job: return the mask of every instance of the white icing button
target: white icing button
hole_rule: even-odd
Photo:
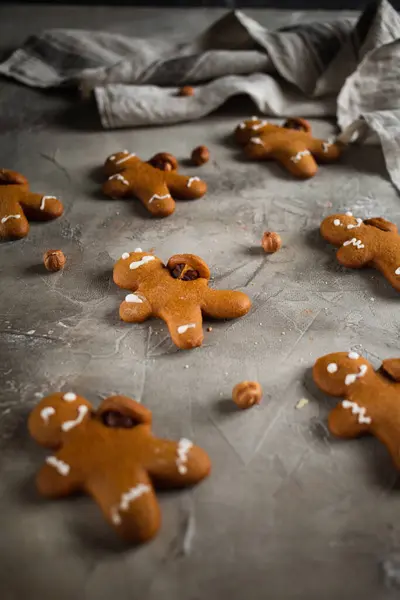
[[[338,371],[338,367],[336,363],[329,363],[327,367],[327,371],[332,374]]]
[[[138,295],[134,294],[129,294],[125,297],[125,301],[129,303],[143,303],[143,301]]]
[[[129,258],[130,254],[126,252],[122,254],[121,258],[125,260]]]
[[[77,399],[77,395],[76,394],[72,392],[68,392],[63,395],[63,400],[68,401],[66,402],[71,402],[76,400]]]

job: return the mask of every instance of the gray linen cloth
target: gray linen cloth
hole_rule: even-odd
[[[115,34],[75,30],[50,30],[31,38],[7,60],[0,65],[0,73],[16,79],[28,85],[42,88],[66,85],[78,85],[84,95],[94,92],[103,128],[133,127],[141,125],[173,123],[201,118],[220,106],[230,97],[241,94],[250,96],[262,114],[278,116],[336,117],[341,132],[339,140],[381,143],[390,177],[400,191],[400,16],[387,0],[381,0],[368,6],[357,21],[346,19],[325,23],[301,24],[271,32],[240,11],[230,12],[193,40],[185,43],[158,39],[134,39]],[[195,96],[181,98],[176,95],[177,87],[190,83],[196,87]]]

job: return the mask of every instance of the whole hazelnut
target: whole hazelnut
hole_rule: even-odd
[[[154,155],[148,162],[154,167],[164,171],[174,171],[178,169],[178,162],[175,156],[169,153],[165,152],[161,152]]]
[[[274,232],[264,232],[261,242],[263,248],[266,253],[274,253],[278,251],[282,246],[282,242],[281,238],[278,233]]]
[[[247,409],[251,407],[255,404],[260,404],[262,397],[262,390],[261,386],[258,382],[250,381],[244,381],[239,383],[233,388],[232,393],[232,398],[236,405],[241,409]]]
[[[200,166],[208,162],[210,157],[209,149],[205,146],[198,146],[192,151],[191,158],[192,163],[198,166]]]
[[[180,88],[178,92],[178,96],[185,97],[189,96],[193,96],[195,92],[193,87],[189,86],[185,86],[181,88]]]
[[[65,256],[61,250],[49,250],[44,254],[43,259],[44,265],[47,270],[52,272],[56,272],[63,269],[65,265],[66,261]]]

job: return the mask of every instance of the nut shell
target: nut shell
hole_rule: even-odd
[[[311,127],[310,123],[306,120],[302,118],[297,117],[293,117],[286,120],[283,125],[284,128],[292,129],[300,131],[303,131],[307,133],[311,133]]]
[[[278,233],[274,232],[264,232],[261,242],[263,248],[266,253],[274,253],[278,251],[282,246],[282,242],[281,238]]]
[[[177,95],[183,97],[193,96],[195,92],[193,87],[189,86],[182,86],[184,87],[180,88]]]
[[[148,162],[150,164],[154,167],[160,170],[165,171],[174,171],[178,169],[178,162],[175,156],[169,153],[165,152],[161,152],[154,155]]]
[[[200,166],[204,164],[209,161],[210,155],[208,148],[205,146],[198,146],[192,151],[191,158],[192,163],[198,166]]]
[[[262,390],[261,386],[258,382],[252,381],[244,381],[239,383],[233,388],[232,393],[232,398],[236,405],[241,409],[247,409],[251,407],[256,404],[260,404],[262,397]]]
[[[44,254],[43,259],[44,265],[47,270],[52,272],[56,272],[62,270],[66,264],[66,260],[65,256],[61,250],[49,250]]]

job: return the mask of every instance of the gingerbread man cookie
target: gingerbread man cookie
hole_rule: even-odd
[[[400,359],[392,359],[384,360],[380,369],[376,371],[368,361],[355,352],[338,352],[323,356],[316,361],[313,370],[313,377],[316,384],[322,391],[330,395],[344,398],[330,414],[328,423],[330,431],[337,437],[346,438],[352,438],[369,433],[378,438],[387,448],[395,464],[396,468],[400,470]]]
[[[229,319],[244,316],[249,310],[252,302],[243,292],[214,290],[208,287],[210,272],[205,262],[199,257],[189,254],[176,255],[170,258],[166,266],[157,257],[138,248],[133,252],[124,254],[114,267],[113,275],[115,283],[120,287],[131,291],[120,306],[120,318],[127,322],[142,322],[152,316],[163,319],[167,324],[173,342],[181,349],[193,348],[201,345],[203,340],[202,315],[218,319]]]
[[[334,162],[339,158],[343,146],[330,140],[322,140],[313,137],[310,124],[306,120],[298,118],[288,119],[283,126],[278,126],[252,116],[250,120],[243,121],[235,130],[235,138],[238,143],[244,146],[244,151],[249,158],[255,160],[275,160],[295,176],[299,178],[309,178],[314,176],[318,169],[316,161],[323,163]]]
[[[198,177],[187,177],[179,174],[173,169],[163,171],[141,160],[134,154],[124,150],[108,157],[104,166],[105,172],[108,177],[107,181],[103,184],[103,193],[113,198],[130,197],[134,196],[138,198],[150,213],[156,217],[166,217],[173,213],[175,209],[174,197],[178,199],[197,199],[203,196],[207,190],[206,183]]]
[[[343,214],[335,214],[325,218],[320,227],[320,231],[323,238],[332,244],[340,247],[336,255],[339,262],[346,267],[351,268],[373,267],[380,271],[397,291],[400,291],[400,238],[396,225],[382,218],[371,218],[364,221],[360,218],[354,218],[351,212]]]
[[[29,224],[28,220],[45,221],[54,219],[62,215],[63,211],[63,206],[61,202],[53,196],[46,196],[30,192],[27,179],[22,175],[16,172],[5,169],[0,169],[0,239],[19,239],[25,237],[29,231]]]
[[[54,454],[47,457],[36,479],[37,488],[42,495],[51,498],[63,497],[78,492],[85,492],[95,500],[109,523],[124,539],[134,542],[145,542],[156,534],[160,526],[161,516],[155,493],[154,487],[182,488],[196,484],[210,473],[210,462],[206,453],[190,441],[184,438],[177,442],[155,437],[151,430],[152,414],[146,407],[124,396],[108,397],[96,411],[88,401],[72,392],[64,393],[55,393],[45,398],[34,408],[29,417],[28,425],[31,436],[41,445],[55,450]]]

